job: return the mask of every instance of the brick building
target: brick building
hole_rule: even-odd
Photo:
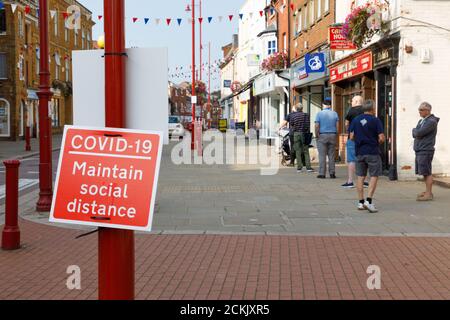
[[[170,115],[179,117],[182,124],[186,127],[188,123],[192,122],[191,96],[189,89],[189,83],[183,83],[178,85],[171,82],[169,82],[169,97],[170,111]]]
[[[32,137],[38,137],[38,100],[37,93],[39,85],[39,70],[40,52],[39,47],[38,0],[21,0],[11,4],[4,4],[0,9],[0,139],[15,140],[24,138],[25,126],[30,125]],[[82,50],[92,48],[92,28],[94,24],[91,18],[91,12],[74,0],[49,0],[49,65],[51,76],[51,87],[54,94],[49,107],[53,133],[61,133],[65,124],[72,124],[72,78],[71,55],[73,50]]]

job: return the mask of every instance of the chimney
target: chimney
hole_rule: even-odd
[[[238,48],[239,47],[238,34],[233,34],[233,46],[234,48]]]

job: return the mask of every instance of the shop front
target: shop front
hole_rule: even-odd
[[[324,52],[306,56],[291,67],[291,88],[293,93],[292,104],[294,105],[298,103],[302,104],[306,113],[310,114],[311,119],[311,123],[314,123],[317,113],[322,110],[322,103],[325,98],[330,97],[329,78],[328,70],[326,66],[328,59],[328,52]],[[318,60],[319,62],[318,68],[311,68]],[[316,60],[316,56],[321,58]]]
[[[338,155],[341,161],[346,161],[346,144],[348,137],[345,127],[345,118],[351,107],[351,103],[354,96],[361,96],[365,99],[371,99],[376,100],[376,84],[373,69],[373,58],[371,50],[364,50],[355,53],[343,59],[334,62],[329,66],[330,80],[332,87],[332,98],[334,110],[338,113],[340,121],[339,134],[339,146]]]
[[[287,89],[289,86],[289,81],[272,72],[268,74],[262,75],[253,82],[253,95],[257,97],[256,108],[259,109],[255,112],[259,115],[260,120],[260,124],[257,125],[260,129],[260,137],[264,139],[271,140],[278,137],[278,129],[281,122],[285,117],[288,111],[287,109],[289,104],[287,96],[288,92]]]

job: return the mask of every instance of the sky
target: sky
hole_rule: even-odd
[[[185,12],[186,6],[191,4],[191,0],[167,0],[163,1],[151,0],[126,0],[126,47],[167,47],[169,54],[169,63],[170,73],[176,73],[176,67],[183,67],[183,71],[190,68],[192,56],[191,26],[187,20],[191,17],[191,13]],[[238,31],[238,17],[239,11],[245,0],[202,0],[202,14],[205,20],[203,24],[203,63],[208,62],[208,43],[211,42],[211,62],[222,59],[222,47],[232,41],[232,35]],[[93,19],[96,23],[93,30],[93,39],[98,39],[99,35],[103,34],[103,20],[99,21],[97,17],[103,14],[103,0],[77,0],[93,12]],[[212,91],[220,89],[220,74],[216,73],[212,76],[211,87]],[[197,22],[196,27],[197,38],[196,43],[196,52],[198,65],[199,35]],[[187,79],[181,77],[172,79],[175,83],[179,83]],[[133,24],[132,17],[139,17],[138,23]],[[173,18],[169,27],[166,23],[166,18]],[[198,6],[199,0],[196,0],[196,17],[198,17]],[[157,18],[162,19],[158,27],[155,22]],[[183,19],[180,27],[177,22],[178,17]],[[207,20],[209,16],[214,17],[210,24]],[[234,16],[231,23],[228,18],[232,13]],[[146,26],[143,18],[150,18]],[[222,22],[217,21],[219,16],[223,16]],[[206,71],[203,75],[203,80],[207,79]]]

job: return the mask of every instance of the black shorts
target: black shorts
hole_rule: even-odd
[[[418,175],[427,176],[431,176],[432,174],[432,162],[434,157],[434,153],[416,153],[416,174]]]
[[[380,155],[359,155],[358,157],[357,155],[356,168],[356,175],[359,177],[367,177],[368,172],[371,177],[378,177],[382,175],[382,160]]]

